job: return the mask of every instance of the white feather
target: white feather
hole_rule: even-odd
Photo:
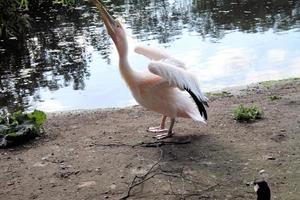
[[[158,61],[160,60],[166,63],[172,64],[173,65],[177,67],[184,68],[185,70],[185,63],[177,59],[172,57],[166,52],[162,49],[150,47],[149,46],[137,45],[135,48],[135,52],[139,54],[143,55],[148,58],[152,60]]]
[[[175,86],[182,90],[188,89],[192,91],[202,102],[207,102],[208,99],[204,95],[201,91],[198,81],[194,75],[182,68],[176,67],[173,65],[159,61],[154,61],[149,64],[148,68],[150,72],[163,78],[167,81],[168,81],[170,85]]]

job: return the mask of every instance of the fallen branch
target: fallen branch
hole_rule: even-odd
[[[177,145],[188,144],[192,142],[190,140],[176,141],[170,141],[156,140],[158,141],[150,142],[142,142],[132,146],[133,147],[139,146],[142,147],[160,147],[164,145]]]
[[[133,145],[121,143],[110,143],[106,144],[94,144],[89,146],[94,146],[109,147],[135,147]]]
[[[143,183],[157,175],[157,173],[155,173],[150,176],[147,176],[151,173],[155,171],[156,171],[155,167],[158,166],[163,156],[163,151],[164,150],[160,149],[160,157],[158,161],[150,167],[150,169],[142,176],[138,176],[136,175],[132,181],[129,187],[126,195],[119,200],[125,200],[130,197],[132,189],[139,185],[143,184]]]

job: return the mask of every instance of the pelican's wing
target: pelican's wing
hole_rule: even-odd
[[[159,61],[154,61],[149,64],[148,68],[150,72],[161,77],[167,81],[168,81],[170,85],[175,86],[182,90],[185,90],[190,94],[192,98],[195,102],[201,115],[201,117],[202,115],[206,121],[207,119],[207,114],[206,110],[204,106],[208,106],[207,102],[208,100],[206,96],[201,92],[198,81],[193,75],[182,68],[176,67],[168,63],[166,63]]]
[[[143,55],[148,58],[152,60],[158,61],[160,60],[164,62],[164,63],[168,63],[177,67],[184,68],[185,70],[185,64],[181,61],[177,59],[172,57],[166,52],[162,49],[155,48],[147,46],[139,45],[138,44],[135,48],[135,52],[139,54]]]

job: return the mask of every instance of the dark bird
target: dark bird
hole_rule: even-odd
[[[259,181],[254,181],[254,189],[257,195],[257,200],[270,200],[271,198],[271,192],[269,187],[266,181],[264,180],[257,180]]]

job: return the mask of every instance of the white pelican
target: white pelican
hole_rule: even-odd
[[[156,127],[149,127],[148,132],[162,133],[156,136],[157,139],[161,139],[173,136],[172,130],[175,122],[175,117],[191,118],[196,121],[206,123],[207,115],[204,105],[208,107],[207,100],[208,100],[201,91],[197,80],[191,73],[186,70],[184,63],[172,57],[163,51],[144,46],[137,46],[134,51],[147,57],[151,60],[148,66],[148,71],[142,73],[134,70],[131,67],[128,60],[128,46],[125,29],[119,21],[114,19],[107,11],[101,1],[93,0],[94,3],[100,11],[100,14],[105,25],[108,33],[112,39],[117,49],[119,56],[119,66],[120,72],[135,99],[139,104],[148,109],[159,113],[163,115],[160,126]],[[171,120],[169,129],[165,129],[165,123],[168,116]]]

